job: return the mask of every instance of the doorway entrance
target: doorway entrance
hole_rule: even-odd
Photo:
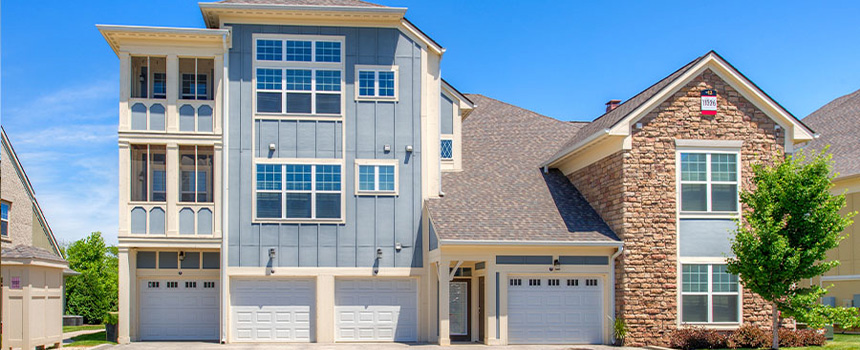
[[[455,279],[450,282],[449,289],[449,320],[450,338],[452,341],[471,342],[471,328],[470,324],[471,319],[470,315],[471,305],[470,291],[471,291],[471,279]]]

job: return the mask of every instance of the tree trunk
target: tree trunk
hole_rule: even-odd
[[[775,302],[772,307],[773,307],[772,322],[772,349],[779,349],[779,339],[778,335],[779,325],[779,316],[778,318],[779,312]]]

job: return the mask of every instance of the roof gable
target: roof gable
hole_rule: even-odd
[[[33,225],[40,224],[53,250],[53,253],[62,258],[62,254],[58,243],[53,233],[35,196],[35,192],[31,183],[23,168],[17,155],[6,133],[4,128],[0,127],[0,146],[7,151],[9,158],[1,160],[10,163],[16,172],[18,179],[23,185],[27,194],[31,201],[34,214],[36,221]]]
[[[697,76],[710,69],[739,92],[759,109],[791,133],[791,137],[786,139],[788,151],[794,143],[805,142],[814,139],[814,132],[779,104],[714,51],[710,51],[705,55],[697,58],[619,106],[598,118],[575,135],[560,149],[542,165],[556,167],[562,161],[599,139],[609,136],[629,137],[631,125],[644,116]]]

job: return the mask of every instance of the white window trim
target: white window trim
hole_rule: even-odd
[[[737,292],[721,292],[717,293],[713,292],[713,287],[712,282],[714,265],[726,265],[725,259],[719,258],[686,258],[679,261],[677,267],[677,289],[678,293],[677,300],[677,317],[679,325],[696,325],[705,326],[708,328],[722,328],[733,329],[743,324],[743,306],[744,300],[743,296],[744,292],[742,284],[738,281]],[[712,299],[713,295],[738,295],[738,322],[683,322],[683,295],[707,295],[707,316],[708,320],[713,320]],[[683,292],[683,265],[708,265],[708,271],[707,292]]]
[[[439,156],[441,161],[446,163],[450,162],[454,162],[455,154],[454,147],[455,149],[454,135],[452,134],[443,134],[440,136],[439,151]],[[450,140],[452,145],[451,156],[451,158],[443,158],[441,154],[441,142],[446,140]]]
[[[294,158],[262,158],[256,160],[253,165],[251,179],[252,191],[252,223],[345,223],[346,210],[345,205],[345,180],[346,176],[344,159]],[[286,185],[286,165],[311,165],[311,178],[312,180],[311,191],[289,191],[289,193],[311,193],[311,218],[286,218]],[[269,193],[281,193],[281,218],[257,218],[257,179],[256,172],[258,164],[281,165],[282,167],[281,190],[260,190],[260,192]],[[341,191],[320,191],[316,190],[316,165],[339,165],[341,168]],[[341,193],[340,218],[316,218],[316,193]]]
[[[676,205],[679,218],[734,218],[738,217],[741,211],[740,194],[742,190],[742,160],[739,148],[727,147],[682,147],[678,146],[676,150]],[[711,179],[711,154],[733,154],[736,158],[736,182],[716,182],[716,184],[737,184],[736,202],[736,211],[711,211],[711,185],[715,183]],[[682,184],[681,155],[684,153],[706,154],[706,181],[685,181],[682,183],[691,184],[706,184],[706,211],[682,211]]]
[[[393,196],[399,195],[399,159],[356,159],[355,162],[354,171],[355,195]],[[379,180],[379,166],[394,166],[394,191],[388,191],[378,190],[379,186],[378,182]],[[374,166],[375,190],[360,190],[360,166]]]
[[[5,222],[6,224],[7,230],[5,234],[0,235],[4,240],[8,238],[9,238],[10,222],[8,216],[12,215],[11,214],[11,209],[12,203],[4,200],[0,201],[0,205],[5,205],[7,208],[7,218],[3,219],[4,218],[0,217],[0,222]]]
[[[346,49],[344,36],[308,35],[260,34],[253,34],[252,39],[252,103],[252,112],[255,117],[281,117],[317,119],[342,119],[345,114],[345,96],[346,90],[345,71]],[[286,40],[312,41],[311,51],[312,61],[308,62],[286,61]],[[286,89],[286,69],[292,69],[311,70],[311,90],[294,91]],[[282,45],[282,61],[257,60],[257,39],[285,41]],[[278,90],[257,90],[257,68],[270,69],[279,69],[282,73],[282,88]],[[341,72],[340,91],[316,91],[316,70],[337,70]],[[316,62],[316,41],[341,42],[341,57],[340,62]],[[311,93],[311,113],[286,113],[286,95],[289,92]],[[257,91],[268,92],[281,92],[281,113],[263,112],[257,112]],[[340,94],[340,114],[316,114],[316,98],[318,94]]]
[[[390,66],[378,65],[355,65],[354,84],[354,90],[355,99],[359,101],[366,100],[399,101],[399,66],[395,65]],[[394,96],[379,96],[379,84],[378,73],[381,72],[394,72]],[[359,71],[370,71],[374,72],[374,96],[360,96]]]

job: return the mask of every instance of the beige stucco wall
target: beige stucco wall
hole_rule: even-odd
[[[9,214],[9,240],[4,239],[2,244],[20,245],[18,244],[32,245],[33,229],[33,207],[25,186],[15,168],[13,164],[12,157],[10,153],[5,146],[2,147],[2,162],[0,162],[0,186],[2,186],[2,191],[0,191],[0,199],[10,203]],[[42,247],[52,250],[52,248]]]
[[[835,297],[837,306],[850,306],[854,294],[860,294],[860,245],[860,224],[855,223],[845,229],[842,233],[845,238],[840,243],[838,247],[828,252],[828,260],[839,260],[840,265],[825,273],[824,278],[814,278],[808,282],[829,289],[826,297]],[[846,200],[846,205],[840,213],[844,215],[851,212],[860,211],[860,177],[856,178],[834,180],[834,187],[831,192],[835,194],[845,194]],[[860,220],[860,217],[854,217],[855,222]]]

